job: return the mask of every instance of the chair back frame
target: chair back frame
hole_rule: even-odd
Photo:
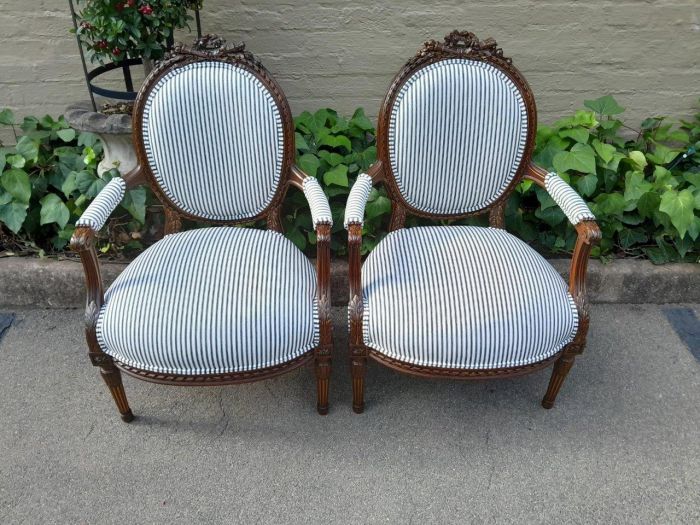
[[[503,207],[509,195],[526,174],[528,163],[535,145],[537,114],[534,96],[526,80],[508,57],[504,57],[503,52],[492,38],[481,41],[471,32],[454,31],[445,37],[443,43],[433,40],[427,41],[414,57],[405,64],[392,81],[380,109],[377,130],[377,157],[381,164],[382,172],[381,177],[392,203],[392,218],[390,227],[392,231],[403,226],[407,213],[421,217],[433,219],[460,219],[489,212],[492,214],[492,222],[502,222]],[[466,213],[454,214],[444,214],[428,212],[416,208],[408,203],[400,192],[390,160],[389,137],[391,115],[397,97],[406,82],[422,69],[434,63],[455,58],[466,59],[490,64],[505,74],[519,90],[522,96],[527,116],[527,131],[525,147],[515,175],[509,184],[491,204],[477,210]]]
[[[143,177],[156,196],[164,205],[166,212],[166,233],[173,233],[180,230],[182,218],[206,223],[230,225],[248,223],[262,219],[266,220],[269,228],[278,231],[282,230],[279,218],[280,208],[290,184],[298,186],[302,179],[294,168],[295,155],[294,124],[289,104],[280,86],[253,54],[245,50],[244,43],[236,46],[223,48],[216,52],[199,51],[181,46],[175,49],[168,58],[160,62],[147,79],[140,90],[135,102],[132,120],[132,131],[138,164],[141,168]],[[185,211],[171,200],[156,179],[147,156],[143,138],[144,134],[143,125],[144,113],[149,95],[162,78],[172,71],[197,62],[220,62],[233,65],[250,73],[259,80],[272,97],[278,108],[283,130],[283,147],[282,164],[278,184],[270,203],[261,211],[254,215],[238,219],[219,220],[202,217]]]

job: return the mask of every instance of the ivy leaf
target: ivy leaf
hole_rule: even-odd
[[[307,153],[298,158],[298,164],[302,171],[311,176],[316,176],[320,163],[319,159],[314,155],[310,153]]]
[[[627,205],[622,194],[617,193],[600,194],[595,200],[596,208],[601,215],[620,215],[624,212]]]
[[[326,172],[323,177],[325,184],[328,185],[334,184],[339,186],[348,187],[349,183],[348,179],[347,174],[348,169],[346,165],[339,164]]]
[[[602,160],[606,164],[610,162],[613,158],[616,149],[613,145],[603,143],[596,139],[597,140],[593,140],[592,145],[595,151]]]
[[[38,161],[38,155],[39,151],[37,143],[32,140],[32,139],[25,135],[25,136],[20,137],[15,148],[18,154],[23,156],[27,161],[34,162]]]
[[[71,171],[66,177],[61,186],[61,190],[67,198],[70,198],[71,194],[78,188],[76,178],[77,174],[75,171]]]
[[[640,151],[635,150],[628,153],[628,157],[633,163],[637,169],[642,170],[647,166],[647,161],[645,155]]]
[[[642,195],[652,190],[653,186],[650,182],[646,181],[642,172],[638,171],[628,171],[625,176],[625,186],[624,197],[627,202],[637,202]]]
[[[629,249],[636,244],[640,244],[645,242],[648,240],[648,236],[642,231],[631,228],[624,228],[619,234],[619,239],[621,247],[625,249]]]
[[[573,171],[584,173],[596,174],[595,156],[593,148],[586,144],[577,143],[572,147],[570,151],[563,151],[555,155],[553,159],[553,165],[556,171],[560,172]]]
[[[71,128],[66,128],[68,129],[62,129],[57,131],[57,136],[62,140],[65,142],[71,142],[75,139],[76,135],[76,131],[75,130]]]
[[[584,128],[578,127],[579,128],[564,129],[559,132],[559,137],[568,137],[574,139],[576,142],[586,144],[590,136],[590,134],[588,130]]]
[[[680,237],[684,237],[694,219],[695,198],[689,188],[681,191],[669,190],[662,194],[659,209],[660,211],[667,214],[670,218],[671,222],[678,232]]]
[[[0,124],[7,125],[13,125],[15,122],[15,118],[13,112],[8,108],[4,108],[0,113]]]
[[[336,166],[344,162],[344,157],[339,154],[334,152],[330,152],[326,150],[321,150],[318,152],[318,156],[325,161],[332,167]]]
[[[590,196],[594,194],[597,186],[598,180],[597,175],[588,174],[579,178],[577,186],[581,194],[585,196]]]
[[[27,215],[28,204],[19,202],[11,202],[0,206],[0,220],[15,234],[19,232]]]
[[[365,116],[363,108],[358,108],[353,115],[350,121],[350,126],[355,126],[361,129],[361,130],[371,132],[375,130],[370,120]]]
[[[306,236],[297,228],[293,228],[286,231],[286,235],[300,250],[304,250],[306,248],[307,242]]]
[[[105,181],[89,172],[85,171],[79,171],[76,176],[76,184],[80,192],[89,199],[96,197],[99,192],[103,189],[106,184]]]
[[[29,177],[27,173],[20,169],[11,169],[2,173],[0,180],[4,189],[8,192],[18,201],[28,205],[31,194],[31,185]]]
[[[40,218],[40,224],[43,225],[52,223],[56,223],[61,229],[65,227],[70,217],[70,212],[65,204],[59,196],[52,193],[46,195],[39,201],[41,205]]]
[[[365,213],[367,218],[371,219],[391,212],[391,201],[386,197],[380,194],[377,198],[372,201],[367,203]]]
[[[146,202],[146,189],[142,186],[130,190],[126,192],[123,199],[120,204],[125,209],[129,212],[132,217],[142,224],[145,224]]]
[[[12,168],[16,168],[21,169],[26,165],[26,159],[21,155],[17,154],[13,154],[6,157],[6,161]]]
[[[584,100],[584,106],[601,115],[609,116],[619,114],[625,111],[625,109],[619,105],[615,99],[610,94],[597,99],[591,100]]]
[[[352,146],[350,141],[347,137],[342,135],[334,136],[329,134],[320,139],[318,143],[320,147],[321,146],[329,146],[333,148],[337,148],[341,147],[345,148],[347,152],[352,152]]]
[[[299,132],[295,132],[295,141],[296,149],[300,150],[301,151],[309,151],[310,148],[309,148],[308,144],[305,139]]]

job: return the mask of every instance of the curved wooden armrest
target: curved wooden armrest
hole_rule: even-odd
[[[358,222],[349,222],[347,226],[348,236],[349,289],[349,313],[351,325],[355,328],[351,330],[351,337],[350,344],[356,346],[362,344],[362,333],[361,326],[363,310],[362,301],[361,272],[361,262],[362,224]],[[371,177],[373,185],[375,185],[383,180],[384,174],[381,162],[377,160],[367,171],[367,175]]]
[[[587,267],[591,248],[601,240],[601,230],[594,220],[584,220],[574,225],[577,232],[577,239],[571,261],[569,280],[569,290],[576,303],[581,315],[587,315],[586,276]],[[533,181],[546,190],[545,181],[548,173],[545,169],[530,162],[526,173],[525,178]]]

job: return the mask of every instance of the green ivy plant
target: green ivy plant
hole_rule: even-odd
[[[116,173],[114,169],[98,177],[97,165],[102,155],[102,145],[97,136],[90,133],[76,133],[62,116],[56,120],[48,116],[41,118],[28,117],[16,124],[12,111],[5,109],[0,112],[0,125],[10,127],[14,133],[17,145],[10,147],[0,146],[0,251],[33,252],[55,252],[65,248],[74,230],[76,221],[90,202]],[[146,203],[146,189],[137,187],[127,193],[115,217],[135,233],[145,221]]]
[[[296,132],[297,163],[302,170],[318,179],[330,201],[334,223],[331,240],[331,249],[337,255],[344,255],[348,246],[342,237],[344,210],[351,186],[359,173],[367,170],[376,159],[376,149],[374,127],[360,107],[350,119],[342,118],[332,109],[320,109],[314,113],[304,112],[294,119]],[[316,241],[306,200],[299,191],[289,196],[285,204],[283,222],[287,236],[302,250],[314,245]],[[371,193],[367,206],[365,249],[369,249],[380,239],[383,232],[382,222],[390,211],[390,201],[383,192],[375,189]]]
[[[604,239],[592,254],[605,260],[615,257],[645,257],[656,263],[700,260],[700,112],[688,121],[673,122],[663,117],[647,118],[637,130],[629,127],[618,117],[624,110],[611,95],[584,102],[586,107],[550,126],[539,125],[534,160],[543,167],[556,171],[581,194],[597,217]],[[117,170],[98,176],[96,166],[101,154],[101,145],[93,134],[76,134],[63,119],[28,117],[19,125],[9,110],[0,111],[0,123],[14,128],[17,146],[0,148],[0,253],[10,244],[19,248],[56,252],[64,249],[79,215]],[[297,162],[304,171],[318,179],[329,199],[334,220],[331,248],[336,257],[347,253],[343,226],[344,207],[353,181],[377,159],[374,127],[360,108],[348,119],[327,108],[312,113],[305,112],[295,118]],[[519,185],[506,206],[507,229],[548,254],[572,251],[577,235],[549,194],[527,180]],[[126,248],[139,248],[138,234],[144,231],[147,203],[152,198],[145,188],[130,189],[101,241],[103,250],[113,253]],[[301,249],[312,255],[316,241],[307,202],[299,191],[290,192],[283,208],[283,223],[287,236]],[[392,205],[383,190],[374,188],[367,203],[362,249],[365,254],[385,235]],[[416,224],[422,221],[413,219],[408,224]]]
[[[618,116],[625,111],[611,95],[597,99],[585,101],[585,108],[548,126],[539,126],[534,161],[542,166],[555,171],[572,185],[589,204],[601,227],[604,236],[600,245],[594,249],[593,255],[605,258],[646,256],[654,263],[677,261],[697,261],[700,251],[700,115],[696,114],[693,120],[674,123],[662,116],[645,119],[639,129],[629,128]],[[567,252],[573,249],[575,234],[564,215],[545,191],[525,180],[519,187],[507,207],[507,228],[547,252]]]

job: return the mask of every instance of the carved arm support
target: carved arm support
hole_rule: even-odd
[[[85,318],[87,339],[93,364],[100,364],[100,359],[103,354],[97,342],[95,330],[98,315],[104,300],[104,292],[99,263],[94,243],[97,232],[103,227],[107,219],[121,201],[127,188],[141,184],[143,181],[140,166],[123,176],[112,179],[98,194],[78,220],[70,244],[71,248],[80,255],[85,275],[86,291],[86,309]]]
[[[554,173],[550,173],[535,164],[530,163],[526,177],[545,189],[560,207],[577,231],[577,239],[571,262],[569,281],[569,290],[577,305],[580,319],[587,323],[588,316],[587,309],[586,282],[586,274],[591,248],[601,240],[601,233],[594,216],[584,201],[573,189]]]
[[[302,190],[309,204],[317,240],[317,297],[319,309],[320,331],[320,347],[324,357],[330,357],[330,346],[332,342],[330,284],[330,238],[333,221],[330,206],[327,198],[316,178],[309,176],[294,164],[292,168],[291,184]]]
[[[362,314],[361,261],[362,230],[364,218],[365,207],[373,185],[382,179],[383,175],[381,162],[377,162],[369,168],[368,172],[359,175],[351,190],[346,206],[344,225],[348,232],[349,282],[349,314],[351,326],[350,345],[357,348],[362,344]]]

